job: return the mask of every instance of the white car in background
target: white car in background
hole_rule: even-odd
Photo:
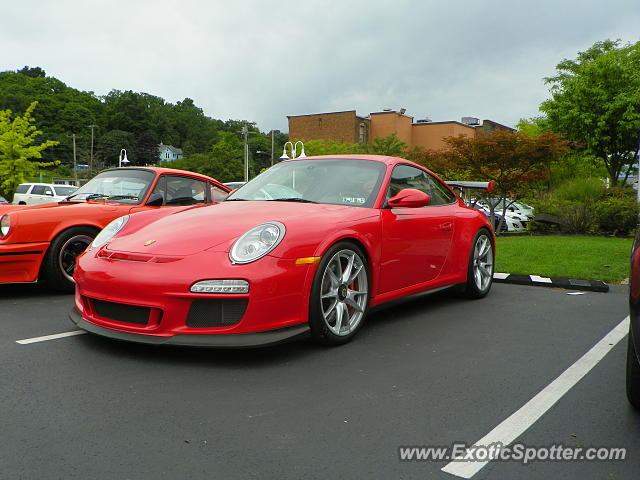
[[[513,202],[509,199],[505,199],[508,206],[506,211],[507,215],[510,215],[526,221],[532,220],[534,216],[534,208],[528,205],[518,202]],[[477,199],[479,200],[472,199],[471,204],[482,208],[488,210],[490,209],[489,203],[483,199]],[[494,208],[496,213],[501,214],[504,208],[504,202],[498,202]]]
[[[23,183],[18,186],[14,195],[12,204],[17,205],[32,205],[58,202],[64,199],[76,191],[78,187],[71,185],[66,185],[39,183]]]

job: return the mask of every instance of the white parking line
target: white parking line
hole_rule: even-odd
[[[603,359],[606,354],[627,335],[629,327],[629,316],[622,321],[578,360],[528,402],[467,450],[472,450],[478,446],[488,446],[494,443],[499,442],[506,446],[510,444],[530,427],[595,366]],[[463,478],[471,478],[491,460],[485,462],[454,460],[441,469],[445,472]]]
[[[16,343],[24,345],[34,343],[63,338],[83,334],[88,333],[83,330],[77,330],[73,331],[56,334],[44,336],[25,339],[16,341]]]

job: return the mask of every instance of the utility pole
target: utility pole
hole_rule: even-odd
[[[275,130],[272,130],[271,133],[271,166],[273,166],[274,162],[274,136]]]
[[[97,128],[97,125],[90,125],[85,128],[90,128],[91,130],[91,143],[90,158],[90,162],[89,169],[91,173],[93,170],[94,159],[93,155],[94,145],[94,129]]]
[[[73,135],[67,136],[72,138],[73,144],[73,168],[75,185],[78,186],[77,166],[76,155],[76,135],[75,133],[71,134]]]
[[[249,132],[248,127],[250,125],[255,125],[255,122],[244,121],[241,131],[237,133],[243,134],[244,150],[244,181],[248,183],[249,177],[249,158],[248,135],[251,134],[255,134],[255,132]]]
[[[640,203],[640,131],[638,134],[638,141],[636,149],[636,155],[638,162],[638,174],[637,195],[637,202]]]

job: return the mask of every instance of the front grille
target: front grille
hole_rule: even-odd
[[[201,328],[224,327],[235,325],[240,322],[246,310],[248,303],[248,299],[203,299],[193,301],[189,313],[187,320],[186,325],[193,328]]]
[[[150,308],[147,307],[135,306],[111,302],[93,299],[93,304],[95,312],[100,316],[112,320],[139,325],[146,325],[149,320]]]

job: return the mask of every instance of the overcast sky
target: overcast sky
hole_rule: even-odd
[[[224,1],[218,0],[147,1],[27,0],[4,2],[1,8],[0,49],[0,71],[20,69],[23,65],[39,66],[71,87],[103,95],[114,89],[139,91],[159,96],[172,103],[190,97],[210,118],[255,120],[262,131],[288,130],[286,116],[356,109],[361,116],[387,108],[405,108],[414,119],[459,120],[463,116],[472,116],[514,126],[520,118],[538,115],[538,105],[549,96],[543,78],[552,75],[558,62],[590,47],[595,42],[609,38],[632,42],[640,40],[640,0],[435,1],[321,0]]]

